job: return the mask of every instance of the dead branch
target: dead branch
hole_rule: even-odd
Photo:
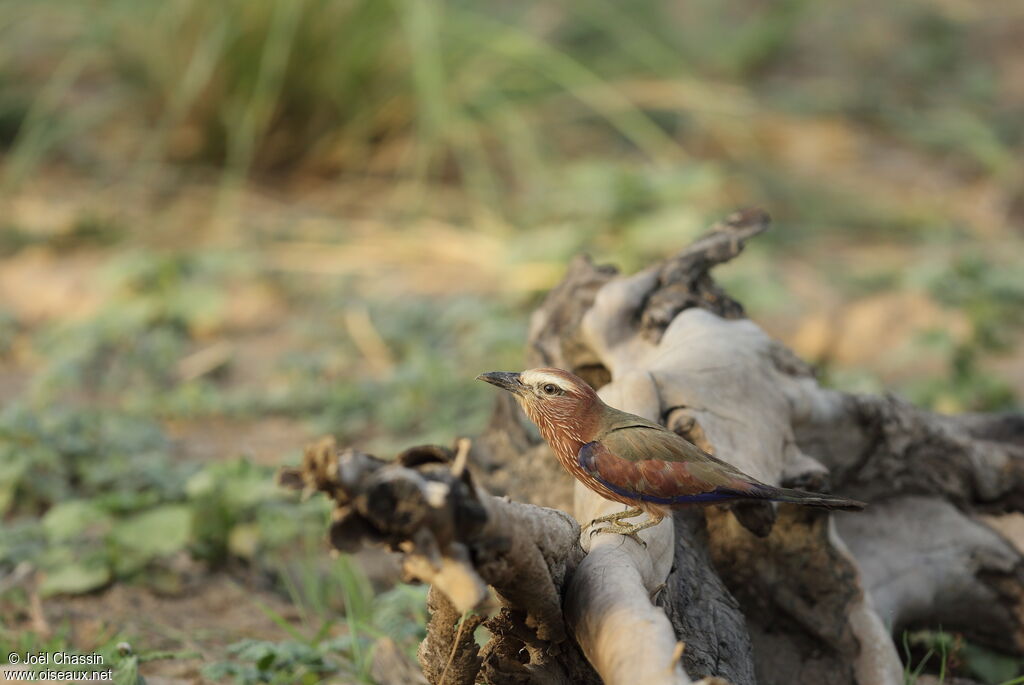
[[[483,666],[490,682],[504,682],[503,677],[528,675],[555,678],[554,682],[598,682],[595,675],[568,639],[561,606],[566,580],[585,554],[579,544],[579,525],[566,513],[491,496],[474,482],[469,470],[458,468],[454,451],[428,445],[404,451],[392,463],[352,450],[339,451],[331,438],[307,448],[300,469],[284,469],[278,479],[286,486],[322,492],[332,499],[335,507],[329,540],[336,549],[351,552],[366,544],[383,545],[402,553],[402,564],[407,580],[431,583],[429,631],[419,653],[425,673],[432,683],[475,683]],[[532,649],[528,662],[503,660],[496,646],[481,656],[472,631],[483,619],[470,613],[488,598],[488,585],[508,610],[505,620],[514,630],[494,632],[501,642]],[[456,625],[461,621],[468,621],[460,632]],[[493,632],[500,623],[488,622]]]

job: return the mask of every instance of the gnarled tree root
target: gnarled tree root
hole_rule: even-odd
[[[644,544],[616,535],[580,536],[578,523],[622,508],[571,482],[509,397],[500,397],[490,426],[473,444],[470,461],[478,477],[528,505],[488,494],[464,467],[465,445],[457,455],[443,448],[413,448],[389,463],[326,443],[308,451],[302,468],[283,474],[294,485],[326,492],[336,503],[330,541],[341,550],[373,540],[401,551],[408,576],[431,583],[431,623],[419,658],[431,683],[514,682],[690,683],[690,677],[722,678],[735,685],[803,682],[869,685],[900,684],[904,677],[891,635],[909,626],[932,625],[960,630],[981,643],[1024,654],[1024,559],[976,514],[1021,510],[1024,499],[1024,418],[1015,415],[940,417],[891,397],[851,395],[820,388],[806,364],[744,317],[743,309],[712,281],[709,269],[738,255],[746,241],[767,228],[768,218],[758,211],[736,213],[667,262],[625,278],[580,257],[533,316],[528,340],[529,364],[563,367],[587,379],[610,404],[662,423],[765,482],[843,493],[872,504],[864,513],[840,513],[765,504],[686,510],[639,534]],[[489,585],[502,608],[485,622],[494,637],[481,650],[469,636],[481,619],[470,613],[486,601]]]

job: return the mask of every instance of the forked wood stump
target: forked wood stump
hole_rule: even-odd
[[[571,481],[508,394],[500,394],[489,427],[461,451],[419,446],[388,462],[325,442],[307,450],[303,468],[282,473],[286,483],[326,492],[336,503],[330,543],[343,551],[373,542],[400,551],[408,578],[431,583],[429,632],[419,652],[423,671],[430,683],[607,683],[611,685],[679,683],[901,685],[904,676],[893,638],[910,626],[932,626],[961,632],[973,641],[1017,654],[1024,653],[1024,561],[1018,551],[976,515],[1024,509],[1024,415],[937,416],[890,396],[855,395],[821,388],[807,365],[763,332],[710,277],[711,268],[738,255],[745,242],[768,228],[768,217],[757,210],[734,214],[674,257],[629,277],[579,256],[531,320],[525,367],[556,366],[590,381],[608,404],[662,423],[763,482],[838,493],[871,503],[864,513],[846,513],[768,504],[690,509],[640,534],[646,546],[618,535],[580,536],[579,523],[621,508]],[[492,589],[502,609],[488,618],[475,613]],[[473,630],[482,623],[493,636],[483,647],[474,643]]]

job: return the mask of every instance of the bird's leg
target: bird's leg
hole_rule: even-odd
[[[621,519],[631,518],[642,514],[643,510],[639,508],[631,508],[621,512],[617,512],[599,517],[592,520],[581,528],[581,532],[585,531],[596,523],[611,522],[617,527],[623,527],[628,524],[621,523]]]

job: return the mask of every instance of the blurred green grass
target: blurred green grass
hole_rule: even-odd
[[[319,558],[326,513],[319,502],[291,502],[271,487],[272,466],[297,457],[301,441],[325,432],[384,456],[421,441],[443,443],[481,429],[492,395],[472,378],[481,371],[520,366],[529,313],[572,255],[582,250],[631,272],[674,250],[737,205],[761,205],[776,217],[777,227],[718,275],[757,320],[819,366],[824,381],[850,390],[893,390],[943,412],[1019,408],[1024,196],[1020,33],[1024,10],[1011,0],[978,7],[962,2],[696,0],[692,2],[576,0],[511,5],[480,0],[180,0],[0,1],[0,397],[0,575],[29,567],[58,614],[64,597],[129,583],[172,595],[182,589],[182,555],[215,572],[232,573],[301,609],[302,621],[277,615],[280,634],[204,656],[209,676],[247,682],[314,682],[324,674],[364,679],[379,616],[399,616],[406,649],[415,642],[421,594],[374,601],[348,561],[325,569]],[[32,601],[22,586],[0,593],[0,647],[18,645]],[[52,639],[84,650],[74,630]]]
[[[578,0],[510,6],[476,1],[266,0],[154,3],[108,0],[87,4],[50,0],[4,13],[0,112],[5,112],[7,188],[15,187],[46,161],[61,159],[86,168],[101,165],[116,176],[166,160],[213,166],[232,184],[251,174],[264,178],[297,171],[334,177],[371,175],[383,179],[455,183],[469,191],[467,200],[529,219],[541,219],[567,159],[636,159],[655,166],[714,161],[739,183],[731,198],[764,203],[796,218],[795,224],[855,218],[877,225],[869,210],[876,199],[857,192],[851,206],[841,208],[842,181],[780,173],[765,128],[777,121],[834,120],[871,134],[877,144],[909,148],[971,176],[987,178],[1020,202],[1020,121],[1024,99],[1009,83],[1016,62],[1006,27],[1021,17],[1012,1],[984,13],[966,5],[911,0],[893,5],[875,0],[851,8],[841,3],[794,0],[766,5],[745,0],[675,4],[657,0],[631,3],[628,11],[608,0]],[[831,190],[819,203],[801,182]],[[420,207],[407,196],[405,212]]]

